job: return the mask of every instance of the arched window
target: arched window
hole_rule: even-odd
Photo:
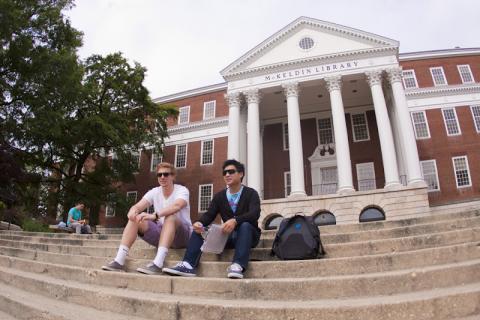
[[[284,217],[278,214],[274,214],[268,218],[265,224],[265,230],[271,230],[278,229],[278,228],[280,224]]]
[[[330,225],[335,225],[336,223],[336,219],[334,215],[331,212],[327,211],[319,211],[314,214],[314,222],[317,226]]]
[[[378,221],[385,220],[385,215],[382,210],[376,207],[366,207],[361,213],[359,217],[359,221],[361,222],[365,222]]]

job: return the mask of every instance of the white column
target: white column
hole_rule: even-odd
[[[331,106],[335,140],[337,165],[338,181],[338,186],[337,193],[344,194],[354,192],[352,175],[351,162],[347,129],[345,119],[345,115],[343,101],[341,93],[341,87],[342,81],[340,76],[325,78],[327,88],[330,94]]]
[[[239,161],[242,163],[246,164],[247,162],[247,106],[241,106],[240,111],[240,150]],[[247,171],[243,181],[247,186],[248,184],[248,173]]]
[[[261,183],[261,163],[260,130],[259,107],[260,95],[258,90],[251,90],[244,93],[246,97],[248,105],[247,141],[247,165],[246,170],[248,173],[248,185],[253,188],[262,196]]]
[[[285,96],[286,94],[287,99],[288,131],[289,147],[290,174],[291,178],[291,191],[289,197],[306,196],[304,178],[303,153],[300,118],[298,99],[299,92],[298,83],[291,83],[283,85]]]
[[[404,154],[406,163],[407,179],[409,185],[413,185],[424,186],[425,184],[421,172],[419,159],[416,141],[413,128],[408,110],[408,107],[402,82],[401,83],[402,75],[401,68],[399,67],[387,70],[388,78],[392,88],[393,96],[395,103],[398,125],[404,142],[403,147],[404,148],[403,153]],[[406,146],[410,147],[406,151]]]
[[[229,120],[228,124],[229,128],[228,137],[228,144],[227,155],[228,159],[239,159],[240,153],[240,104],[239,93],[230,93],[225,95],[225,99],[227,100],[229,108]]]
[[[370,86],[373,100],[380,142],[385,178],[385,188],[396,188],[400,186],[397,162],[392,131],[382,88],[382,72],[378,70],[366,72],[367,81]]]

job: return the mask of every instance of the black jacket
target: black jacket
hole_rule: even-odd
[[[257,191],[252,188],[243,185],[243,190],[240,196],[237,208],[236,213],[234,214],[228,202],[226,194],[226,188],[214,195],[208,210],[198,219],[204,226],[208,226],[216,217],[219,213],[223,222],[233,218],[237,219],[237,227],[243,222],[248,222],[258,230],[261,231],[258,227],[258,220],[260,216],[260,199]]]

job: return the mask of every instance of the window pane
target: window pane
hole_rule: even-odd
[[[466,157],[459,157],[453,159],[454,163],[454,167],[456,178],[458,188],[459,187],[466,186],[470,186],[470,180],[468,166]]]
[[[423,112],[413,112],[412,114],[412,118],[414,126],[415,134],[417,139],[424,138],[429,138],[429,132],[425,114],[425,112],[421,111]]]
[[[453,135],[460,134],[459,126],[458,123],[455,111],[455,109],[443,109],[442,111],[444,116],[445,124],[447,131],[448,135]]]
[[[376,183],[375,176],[374,163],[372,162],[368,162],[370,163],[360,163],[356,165],[357,170],[358,188],[359,191],[364,191],[376,189]]]
[[[424,179],[427,184],[429,192],[430,191],[434,191],[439,190],[439,185],[436,164],[435,160],[428,160],[424,161],[420,161],[422,173]]]
[[[213,101],[209,101],[204,103],[204,113],[203,118],[204,120],[214,118],[215,116],[215,108],[216,102],[215,100]]]
[[[213,186],[211,185],[200,185],[199,205],[199,210],[200,212],[204,212],[208,210],[210,204],[211,198],[212,200]]]
[[[329,118],[325,118],[323,119],[319,119],[318,122],[319,138],[320,144],[328,144],[333,143],[333,136],[331,119]]]
[[[354,140],[357,141],[369,140],[369,136],[366,118],[366,116],[363,112],[362,114],[352,114],[352,123],[354,136]]]
[[[291,191],[291,177],[290,172],[285,172],[284,175],[284,183],[285,193],[285,197],[289,197],[287,196],[290,195]]]
[[[282,127],[283,131],[283,142],[284,150],[288,150],[289,148],[288,131],[288,123],[284,123]]]
[[[179,124],[184,124],[189,122],[189,113],[190,107],[188,106],[184,107],[179,108],[178,123]]]
[[[209,140],[205,141],[202,141],[202,164],[212,164],[213,162],[213,140]]]
[[[283,217],[278,215],[271,218],[269,220],[266,224],[265,229],[268,230],[278,229],[279,226],[283,219]]]
[[[446,85],[447,83],[442,67],[434,67],[436,68],[431,68],[431,73],[434,83],[435,86],[442,85]]]
[[[319,226],[326,225],[335,225],[336,223],[336,219],[334,215],[332,213],[328,212],[322,212],[320,213],[315,215],[314,220],[315,225]]]
[[[157,153],[152,150],[151,170],[153,172],[157,171],[156,170],[156,166],[158,165],[158,163],[162,162],[162,156],[158,153]]]
[[[367,209],[363,211],[360,215],[359,221],[361,222],[365,222],[376,221],[385,220],[385,216],[379,209],[375,208],[367,208]]]
[[[473,117],[477,133],[478,132],[480,132],[480,106],[471,106],[472,117]]]
[[[175,165],[177,168],[181,168],[186,167],[186,151],[187,145],[185,144],[181,145],[177,145],[176,150],[176,160]]]
[[[462,81],[462,83],[473,83],[474,81],[473,76],[470,69],[469,65],[459,65],[458,68]]]
[[[418,86],[416,82],[414,70],[404,70],[403,73],[403,80],[405,88],[417,88]]]

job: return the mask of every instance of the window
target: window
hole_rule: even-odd
[[[213,164],[214,145],[214,141],[212,140],[204,140],[206,141],[202,141],[201,152],[201,165],[204,165]]]
[[[271,230],[278,229],[279,226],[283,219],[283,216],[282,216],[278,214],[273,214],[272,216],[268,218],[266,223],[265,224],[265,230]]]
[[[321,182],[320,186],[316,186],[316,188],[314,188],[314,195],[331,194],[335,193],[337,189],[338,176],[337,175],[337,167],[326,167],[324,168],[320,168],[320,176]]]
[[[149,208],[148,206],[147,213],[152,214],[155,212],[154,207],[152,204]]]
[[[199,185],[199,212],[204,212],[208,210],[213,194],[213,185],[211,184],[206,184],[202,185]]]
[[[435,160],[423,160],[425,161],[420,161],[421,169],[423,178],[427,184],[429,193],[431,191],[438,191],[440,190],[439,183],[438,174]]]
[[[443,67],[431,67],[430,70],[434,84],[434,86],[439,86],[446,85],[448,84],[444,73]]]
[[[457,66],[461,79],[462,79],[462,83],[473,83],[475,82],[469,65],[459,65]]]
[[[284,123],[282,124],[283,136],[283,150],[289,150],[289,140],[288,127],[288,123]]]
[[[407,89],[412,88],[418,88],[418,84],[416,78],[415,73],[413,69],[409,69],[411,70],[405,70],[402,72],[403,78],[404,87]]]
[[[108,217],[114,217],[115,215],[116,199],[116,195],[115,193],[111,193],[107,195],[107,202],[105,210],[105,216]]]
[[[480,106],[476,105],[478,106],[471,106],[471,109],[472,115],[475,125],[477,133],[480,133]]]
[[[185,124],[189,122],[189,116],[190,106],[187,106],[179,108],[178,122],[179,126],[181,124]]]
[[[215,100],[212,101],[204,102],[203,119],[204,120],[215,118],[215,114],[216,102]]]
[[[442,109],[442,110],[444,121],[448,136],[455,135],[460,135],[461,133],[456,112],[454,108],[450,108],[446,109]]]
[[[336,219],[334,215],[330,212],[326,211],[320,211],[314,215],[314,221],[315,225],[319,226],[328,225],[335,225],[336,223]]]
[[[361,212],[361,213],[359,217],[359,222],[365,222],[378,221],[385,220],[385,214],[379,209],[374,207],[370,207],[365,209]]]
[[[470,175],[469,170],[468,161],[466,156],[463,156],[459,157],[453,157],[452,159],[454,167],[455,174],[457,186],[457,188],[466,187],[467,187],[471,186]]]
[[[414,129],[415,133],[416,139],[423,139],[430,138],[429,128],[428,125],[426,116],[425,111],[421,111],[417,112],[412,112],[411,115]]]
[[[130,206],[131,205],[135,204],[137,201],[137,191],[130,191],[126,193],[126,197],[127,201],[128,202]]]
[[[353,114],[351,115],[351,119],[353,131],[354,142],[363,141],[369,140],[369,136],[367,119],[365,113],[360,113],[358,114]]]
[[[140,168],[141,152],[141,150],[137,150],[139,151],[131,151],[131,154],[135,162],[134,164],[134,168],[136,172],[138,172]]]
[[[176,145],[175,165],[176,168],[184,168],[186,167],[187,155],[187,144],[182,144],[180,145]]]
[[[158,164],[162,162],[163,158],[163,156],[156,152],[152,149],[151,164],[151,169],[150,167],[151,172],[156,172],[156,168]]]
[[[291,191],[291,177],[290,172],[284,172],[284,185],[285,197],[288,197],[290,195]]]
[[[358,190],[361,191],[373,190],[376,189],[376,183],[375,176],[374,163],[373,162],[369,162],[367,163],[360,163],[356,164],[357,175],[358,185]]]
[[[322,119],[318,119],[318,121],[319,143],[322,145],[333,143],[333,130],[332,123],[330,118],[324,118]]]

